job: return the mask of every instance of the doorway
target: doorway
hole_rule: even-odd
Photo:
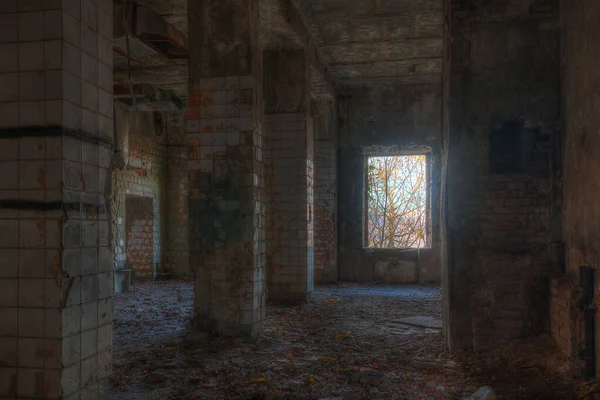
[[[137,280],[153,280],[156,273],[154,259],[154,238],[155,228],[153,208],[153,198],[140,196],[128,195],[126,198],[126,216],[125,220],[126,230],[126,268],[131,270],[132,279]]]

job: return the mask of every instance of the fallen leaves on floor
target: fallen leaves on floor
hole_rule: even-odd
[[[442,302],[439,288],[413,286],[335,285],[316,288],[311,304],[291,306],[268,306],[263,332],[255,338],[210,337],[200,332],[190,332],[193,291],[192,284],[187,282],[163,282],[136,285],[136,291],[115,296],[114,370],[111,400],[224,399],[334,399],[338,400],[379,399],[466,399],[488,380],[476,374],[448,354],[443,336],[435,323],[441,318]],[[399,321],[404,317],[414,317],[409,324]],[[419,326],[420,321],[426,321],[426,326]]]

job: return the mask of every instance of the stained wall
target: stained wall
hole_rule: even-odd
[[[338,115],[339,121],[338,208],[338,242],[339,248],[338,263],[339,279],[352,281],[398,283],[441,282],[439,214],[441,136],[441,83],[433,83],[378,87],[360,87],[344,89],[340,92]],[[365,155],[374,149],[395,149],[399,151],[411,149],[416,146],[430,149],[430,160],[431,247],[426,249],[407,250],[367,249],[364,240],[364,227]]]
[[[559,189],[557,185],[560,122],[559,73],[560,34],[557,1],[506,1],[494,0],[483,3],[476,1],[450,1],[449,56],[445,59],[446,65],[444,103],[448,119],[448,127],[444,141],[447,145],[447,202],[445,209],[447,261],[446,270],[450,345],[454,348],[488,348],[519,338],[538,334],[548,329],[550,276],[559,269],[552,244],[560,240],[560,224]]]

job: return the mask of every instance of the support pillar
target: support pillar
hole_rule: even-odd
[[[112,259],[108,245],[108,222],[105,204],[108,169],[111,163],[113,132],[112,63],[112,0],[85,0],[73,2],[4,0],[0,7],[0,167],[4,172],[0,178],[0,398],[23,399],[106,399],[112,365]]]
[[[308,301],[314,288],[313,189],[313,175],[314,171],[313,158],[313,124],[308,108],[307,76],[308,72],[306,55],[303,50],[286,50],[282,51],[265,51],[264,56],[265,86],[265,107],[267,127],[268,175],[267,189],[268,193],[268,286],[270,299],[277,301]]]
[[[188,2],[190,57],[190,88],[188,103],[190,265],[195,273],[195,314],[199,330],[230,335],[253,334],[260,329],[264,316],[264,180],[262,120],[263,116],[262,87],[262,58],[258,48],[258,1],[204,0]]]
[[[315,165],[315,194],[314,205],[315,223],[314,230],[315,254],[314,258],[315,282],[320,283],[332,283],[337,281],[337,175],[337,135],[335,101],[323,99],[313,101],[311,105],[314,121],[315,153],[314,157]]]
[[[189,261],[189,231],[187,222],[189,218],[188,207],[188,156],[186,122],[186,112],[165,112],[167,123],[167,171],[166,194],[166,233],[165,272],[170,273],[172,277],[181,278],[190,276]]]

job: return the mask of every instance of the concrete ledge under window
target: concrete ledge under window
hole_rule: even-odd
[[[339,281],[397,283],[441,283],[440,251],[441,247],[440,219],[441,161],[441,84],[409,85],[369,88],[345,88],[341,93],[339,112],[340,127],[338,145],[338,178],[337,195],[338,203],[337,224],[338,250],[337,255]],[[420,152],[425,149],[430,151],[431,174],[430,178],[431,192],[431,249],[420,249],[417,268],[417,250],[406,252],[382,249],[377,251],[364,249],[364,233],[365,155],[389,151],[402,152],[409,149]],[[385,270],[389,271],[389,276],[381,276]]]
[[[415,249],[376,249],[363,247],[345,255],[342,259],[353,259],[352,263],[341,263],[339,268],[340,280],[345,281],[366,281],[393,284],[439,283],[441,279],[440,255],[439,250],[440,246],[434,243],[434,247]]]

